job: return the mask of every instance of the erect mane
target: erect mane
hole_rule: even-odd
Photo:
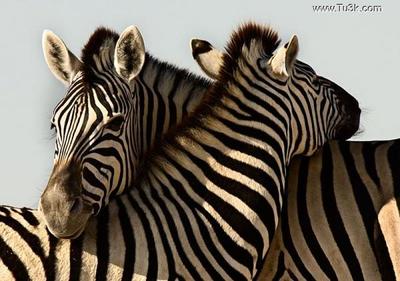
[[[96,75],[94,75],[93,69],[97,69],[96,64],[94,58],[96,56],[100,57],[108,52],[110,58],[109,65],[106,66],[112,67],[113,56],[111,54],[114,50],[115,45],[119,37],[119,34],[112,30],[105,27],[98,27],[93,33],[83,48],[81,54],[81,59],[83,63],[83,67],[82,69],[83,75],[83,79],[86,85],[91,85],[96,79]]]
[[[105,27],[98,27],[93,33],[90,37],[88,41],[85,45],[82,50],[81,59],[84,64],[88,66],[93,66],[94,63],[93,58],[94,55],[100,55],[101,50],[108,48],[113,48],[119,37],[119,34],[112,30]]]
[[[269,26],[257,24],[252,22],[250,22],[242,25],[235,31],[232,34],[229,42],[226,47],[226,53],[223,57],[223,61],[221,74],[231,74],[237,64],[237,60],[241,55],[243,51],[243,47],[250,48],[251,42],[254,42],[261,45],[262,50],[265,55],[271,55],[276,50],[279,45],[281,41],[276,31]]]
[[[175,65],[169,62],[161,60],[158,58],[147,52],[146,53],[145,62],[143,68],[139,74],[140,79],[144,79],[144,75],[147,73],[147,68],[151,67],[152,68],[156,68],[158,73],[158,80],[161,84],[163,81],[170,83],[171,81],[166,80],[172,78],[167,75],[173,75],[176,81],[180,81],[180,83],[190,83],[196,87],[207,88],[211,86],[212,82],[207,78],[203,76],[200,76],[184,68]]]
[[[156,142],[148,152],[139,170],[138,179],[137,183],[146,180],[146,174],[152,165],[162,165],[158,158],[168,154],[167,150],[172,147],[181,147],[177,140],[180,137],[185,136],[189,139],[195,138],[192,128],[195,126],[201,126],[204,121],[203,117],[212,114],[216,106],[221,103],[224,95],[228,95],[226,84],[231,78],[232,74],[238,63],[237,61],[243,52],[243,47],[250,48],[251,43],[254,41],[259,44],[264,55],[271,55],[280,44],[280,40],[276,32],[269,27],[255,24],[256,23],[248,23],[239,27],[231,36],[231,38],[226,48],[226,52],[223,56],[223,62],[219,78],[215,82],[210,85],[201,102],[192,113],[177,126],[169,129],[160,140]]]

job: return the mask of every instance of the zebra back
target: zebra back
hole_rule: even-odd
[[[288,175],[288,195],[277,232],[266,259],[259,280],[267,280],[287,278],[294,279],[321,280],[398,280],[400,270],[398,249],[399,249],[400,226],[399,209],[397,202],[400,192],[400,166],[398,165],[400,157],[400,139],[390,141],[346,142],[330,142],[311,158],[302,158],[294,160]]]

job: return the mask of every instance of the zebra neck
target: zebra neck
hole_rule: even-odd
[[[135,125],[137,132],[137,151],[140,163],[147,152],[168,130],[181,122],[183,118],[193,111],[200,102],[206,91],[210,85],[209,81],[191,73],[186,70],[174,66],[166,62],[162,62],[147,53],[145,63],[138,79],[135,80],[137,93],[133,93],[139,97],[139,108],[136,112],[138,121]]]
[[[189,217],[188,221],[195,221],[210,232],[216,232],[216,235],[228,235],[229,245],[220,245],[225,249],[239,244],[243,249],[232,249],[235,259],[247,254],[250,262],[245,265],[251,272],[255,272],[255,265],[260,263],[268,248],[276,228],[282,203],[282,196],[285,182],[286,164],[285,153],[287,145],[286,141],[261,114],[255,114],[250,106],[238,105],[235,100],[225,96],[220,103],[211,109],[207,107],[200,108],[179,128],[167,136],[161,144],[146,161],[138,180],[122,200],[129,198],[145,197],[147,207],[157,209],[182,208]],[[181,224],[182,216],[171,216],[174,223]],[[171,223],[165,221],[165,226]]]

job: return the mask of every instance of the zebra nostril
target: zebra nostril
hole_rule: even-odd
[[[74,214],[78,214],[82,211],[83,205],[82,199],[79,197],[77,198],[76,198],[71,206],[70,211],[70,213]]]

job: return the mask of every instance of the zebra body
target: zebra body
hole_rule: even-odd
[[[400,230],[399,209],[396,202],[400,194],[400,139],[392,141],[346,142],[329,142],[311,158],[302,158],[293,160],[288,178],[288,195],[277,231],[260,275],[261,280],[399,280],[399,240]]]
[[[249,280],[255,276],[272,239],[281,207],[287,165],[294,154],[311,154],[329,138],[347,137],[358,128],[359,111],[357,102],[340,88],[322,77],[312,85],[311,78],[316,75],[308,65],[295,62],[297,43],[296,38],[272,55],[279,42],[275,33],[269,29],[253,25],[247,25],[234,34],[226,56],[226,80],[218,81],[206,95],[203,102],[186,122],[167,136],[145,161],[139,178],[133,187],[117,197],[101,210],[98,216],[88,219],[84,234],[74,240],[59,240],[51,236],[46,240],[45,226],[50,221],[37,219],[38,223],[32,228],[42,230],[45,249],[53,249],[56,256],[62,256],[63,248],[68,250],[62,262],[55,262],[55,268],[46,264],[44,268],[50,267],[48,275],[72,280],[90,278],[117,280],[146,279],[176,279]],[[350,122],[345,117],[349,114],[356,118]],[[42,212],[47,210],[42,196]],[[266,100],[281,106],[271,107]],[[64,146],[64,153],[70,149]]]
[[[400,278],[400,221],[398,203],[400,183],[398,178],[399,148],[399,140],[392,141],[348,142],[329,142],[315,156],[308,158],[294,159],[291,166],[287,184],[288,196],[285,201],[277,232],[259,276],[259,280],[395,280]],[[201,52],[194,57],[206,74],[215,79],[221,67],[221,53],[210,44],[202,45]]]

